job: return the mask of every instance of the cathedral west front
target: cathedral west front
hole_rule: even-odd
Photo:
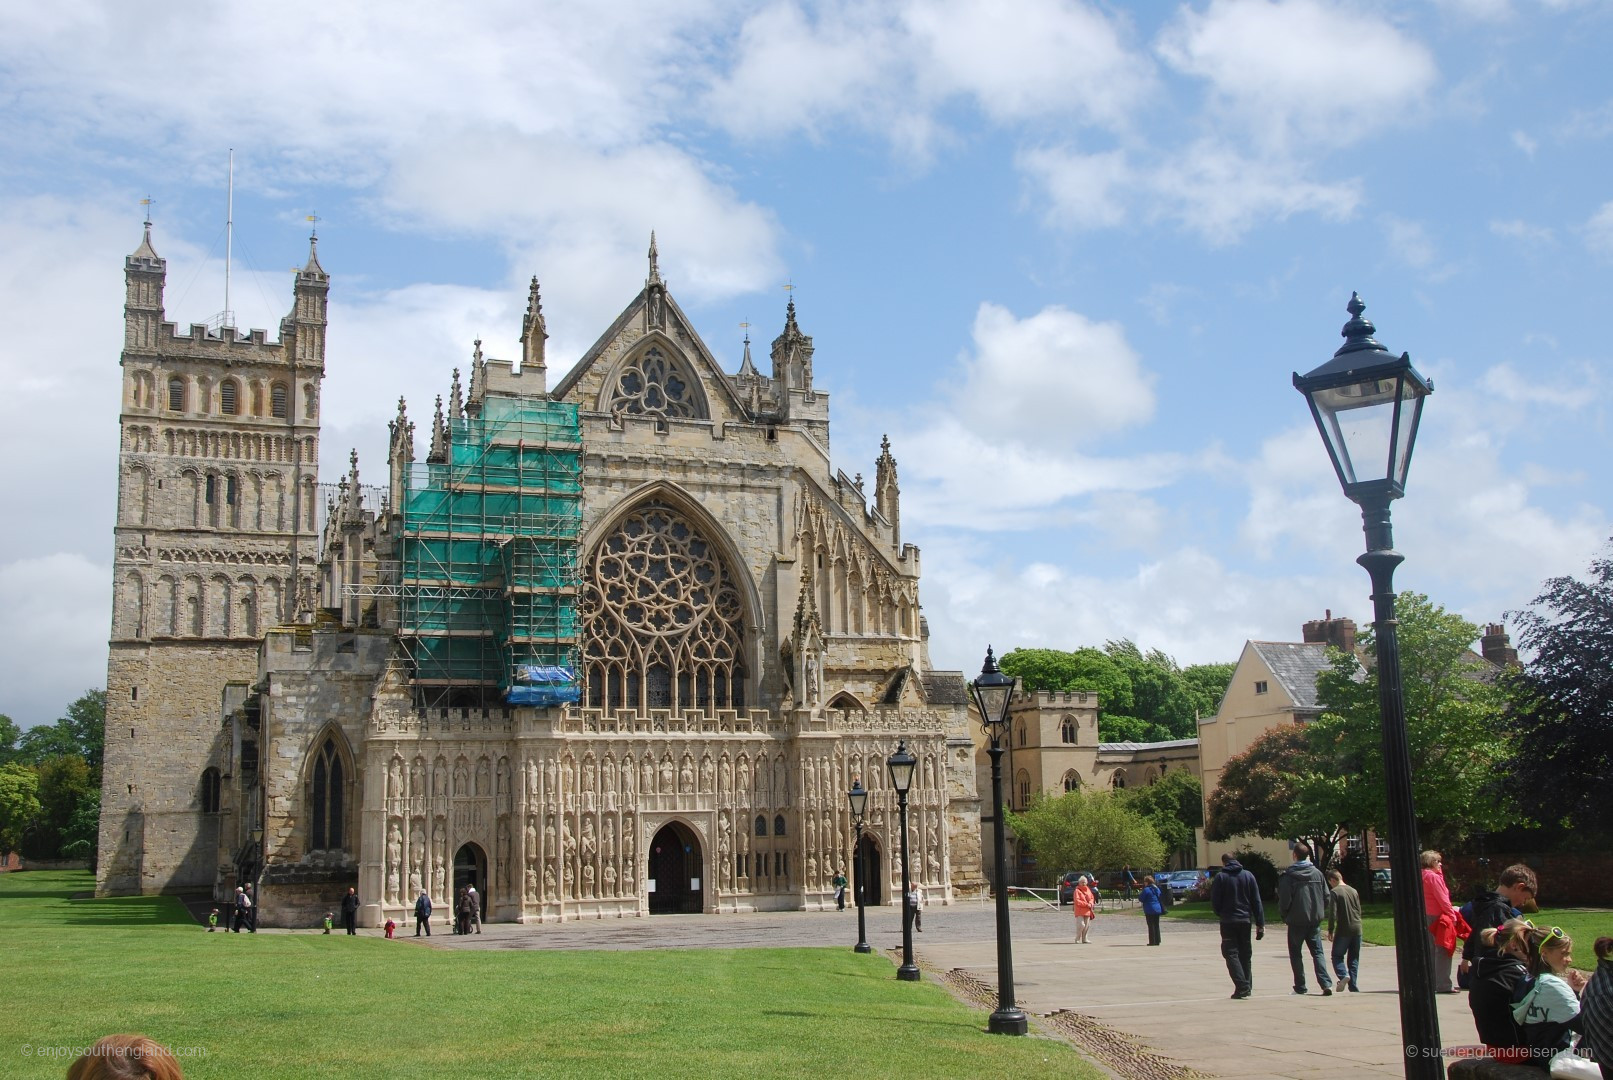
[[[551,386],[542,298],[532,281],[517,360],[472,354],[420,425],[399,400],[382,482],[366,483],[356,458],[335,483],[317,476],[329,280],[312,245],[278,333],[166,321],[165,270],[148,229],[127,264],[119,484],[98,892],[210,891],[221,898],[252,882],[265,925],[310,925],[354,886],[366,925],[403,918],[423,890],[440,906],[465,884],[477,885],[487,921],[537,922],[672,913],[807,909],[833,904],[833,877],[861,873],[871,903],[898,899],[900,834],[885,761],[901,742],[918,758],[907,809],[911,873],[937,902],[981,889],[979,805],[963,675],[931,669],[919,596],[920,551],[902,536],[897,463],[887,442],[872,461],[872,484],[831,466],[829,395],[815,384],[814,349],[792,303],[760,368],[747,345],[738,372],[723,371],[666,287],[653,237],[643,286],[593,345]],[[871,792],[862,850],[856,851],[846,792],[859,779]]]

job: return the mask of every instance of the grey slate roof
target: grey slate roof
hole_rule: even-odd
[[[1264,661],[1298,709],[1319,711],[1316,684],[1317,676],[1329,666],[1327,654],[1328,646],[1324,643],[1267,642],[1251,641],[1251,645]]]
[[[1159,751],[1197,746],[1199,740],[1195,738],[1172,740],[1154,742],[1110,742],[1100,743],[1098,747],[1099,753],[1121,752],[1130,753]]]
[[[922,673],[921,680],[926,702],[933,705],[967,705],[969,700],[967,683],[961,671],[939,671],[933,670]]]

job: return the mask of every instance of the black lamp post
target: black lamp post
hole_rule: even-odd
[[[1392,874],[1396,887],[1392,890],[1401,1019],[1407,1080],[1436,1080],[1444,1075],[1436,1005],[1433,993],[1433,966],[1420,881],[1419,850],[1397,640],[1393,572],[1404,557],[1393,549],[1390,502],[1402,496],[1424,399],[1434,387],[1413,368],[1408,353],[1396,358],[1373,337],[1374,325],[1362,317],[1365,306],[1354,293],[1347,307],[1352,317],[1341,332],[1346,341],[1331,360],[1306,375],[1293,374],[1293,385],[1305,394],[1345,494],[1362,508],[1367,551],[1356,560],[1371,577]]]
[[[1026,1035],[1028,1028],[1027,1015],[1015,1005],[1007,880],[1007,862],[1001,776],[1002,740],[1006,730],[1015,679],[999,672],[992,650],[989,646],[981,673],[971,688],[981,719],[983,729],[990,739],[989,752],[991,760],[995,881],[997,955],[999,982],[999,1004],[989,1018],[988,1029],[991,1033]]]
[[[898,750],[887,759],[887,766],[893,788],[897,794],[899,807],[900,853],[902,876],[902,894],[901,898],[903,943],[903,961],[897,972],[897,979],[904,981],[919,981],[920,973],[913,956],[912,933],[912,921],[913,911],[909,902],[910,885],[909,862],[909,847],[907,825],[907,798],[917,761],[905,748],[905,741],[899,741]]]
[[[854,780],[853,788],[848,792],[848,800],[856,837],[853,860],[855,897],[858,915],[858,941],[854,949],[856,953],[868,953],[872,951],[866,937],[864,895],[866,875],[862,839],[868,794],[859,778]]]

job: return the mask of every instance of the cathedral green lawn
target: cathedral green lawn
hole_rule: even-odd
[[[1597,936],[1613,936],[1613,910],[1590,908],[1546,908],[1527,917],[1538,926],[1559,926],[1574,940],[1573,967],[1589,970],[1594,969],[1596,961],[1592,946]],[[1395,941],[1392,908],[1388,902],[1363,903],[1363,942],[1376,945],[1393,945]],[[1167,913],[1169,917],[1197,921],[1215,921],[1215,916],[1206,902],[1179,905]],[[1273,903],[1268,903],[1266,909],[1267,925],[1280,922]]]
[[[373,936],[206,933],[170,898],[72,899],[94,887],[85,872],[0,873],[0,969],[6,980],[0,1018],[0,1077],[62,1077],[69,1061],[47,1056],[57,1047],[85,1047],[109,1032],[143,1032],[176,1050],[187,1077],[613,1077],[966,1077],[1033,1074],[1096,1079],[1102,1075],[1065,1044],[1040,1037],[1018,1039],[984,1034],[986,1014],[958,1003],[938,985],[897,983],[890,961],[841,948],[579,952],[436,950]]]

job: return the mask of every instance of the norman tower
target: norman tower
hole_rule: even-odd
[[[233,811],[222,794],[257,767],[256,742],[226,736],[222,720],[255,678],[263,633],[309,605],[318,556],[315,498],[328,284],[312,240],[306,265],[296,274],[293,305],[273,343],[260,328],[241,335],[227,314],[181,332],[164,314],[165,261],[152,249],[149,220],[139,247],[127,258],[118,490],[98,893],[135,893],[213,886],[219,874],[219,838],[234,833],[220,822]],[[255,819],[255,807],[238,811]]]

